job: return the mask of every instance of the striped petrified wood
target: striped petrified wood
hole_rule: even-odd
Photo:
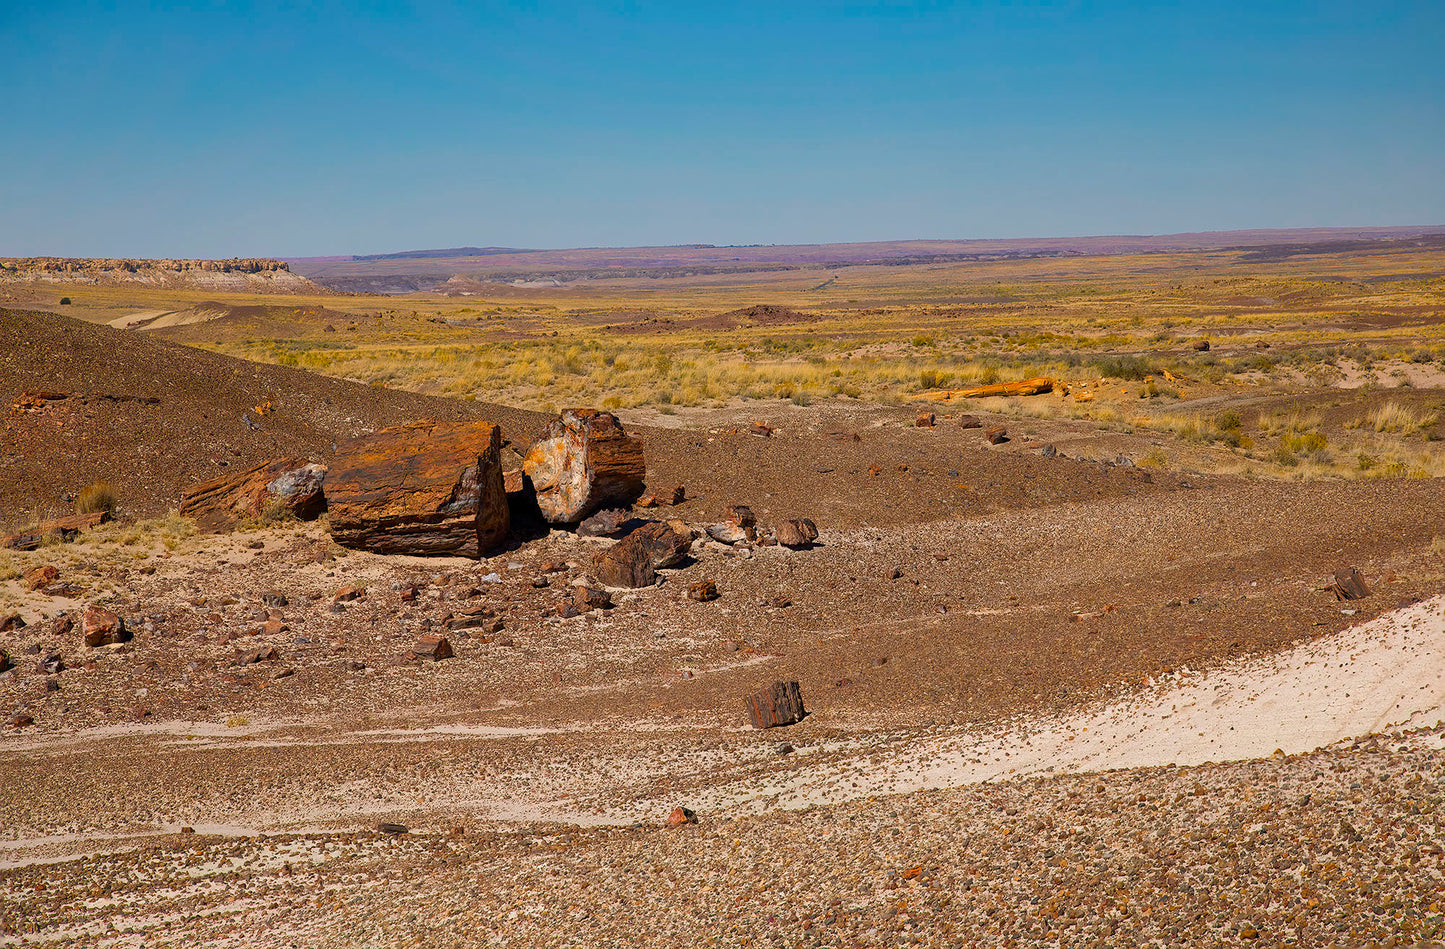
[[[546,520],[554,524],[577,523],[602,507],[628,507],[644,492],[645,459],[641,440],[624,432],[619,422],[611,413],[588,409],[568,409],[548,424],[526,453],[523,469],[535,490],[537,504]]]

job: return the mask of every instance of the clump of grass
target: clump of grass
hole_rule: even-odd
[[[1366,427],[1378,433],[1409,435],[1419,434],[1426,428],[1434,424],[1438,418],[1433,414],[1425,415],[1417,413],[1407,406],[1392,400],[1369,413],[1360,422],[1356,423],[1356,427]]]
[[[113,516],[119,498],[116,491],[108,482],[98,481],[81,490],[76,502],[76,513],[82,515],[102,512]]]
[[[1142,356],[1112,356],[1097,361],[1095,365],[1100,374],[1105,377],[1136,381],[1142,381],[1151,376],[1156,374],[1157,370]]]
[[[1159,446],[1153,446],[1137,463],[1138,467],[1148,469],[1160,470],[1169,468],[1169,457]]]

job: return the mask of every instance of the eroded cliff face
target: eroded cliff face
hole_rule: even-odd
[[[291,272],[287,262],[272,259],[254,258],[219,260],[181,259],[89,259],[46,257],[0,258],[0,282],[106,284],[136,283],[160,286],[193,286],[211,289],[230,289],[256,291],[293,292],[319,289],[309,280]]]

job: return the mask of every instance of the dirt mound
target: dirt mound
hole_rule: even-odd
[[[482,419],[501,424],[505,434],[525,444],[542,419],[530,413],[483,404],[435,398],[350,383],[287,368],[255,364],[127,332],[44,313],[0,309],[0,410],[6,414],[0,441],[0,519],[11,521],[69,511],[68,497],[95,480],[107,480],[118,489],[125,509],[141,515],[157,514],[175,505],[184,487],[228,470],[284,455],[327,461],[335,442],[377,428],[425,417],[447,420]],[[47,392],[59,398],[23,400],[25,393]]]
[[[777,305],[760,304],[687,322],[688,328],[705,329],[732,329],[748,326],[779,326],[811,323],[824,319],[821,315],[801,312],[790,307]]]

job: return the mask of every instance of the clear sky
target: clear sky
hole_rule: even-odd
[[[468,245],[551,247],[692,243],[775,243],[1147,233],[1263,227],[1445,223],[1445,2],[1182,1],[1159,3],[726,2],[470,3],[87,3],[0,1],[0,254],[94,256],[306,256]]]

